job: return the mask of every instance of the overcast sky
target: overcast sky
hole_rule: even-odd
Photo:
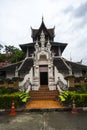
[[[17,48],[19,44],[22,44],[32,42],[31,35],[31,27],[34,28],[39,28],[40,25],[42,20],[42,15],[44,16],[44,20],[46,27],[50,28],[55,26],[55,41],[58,42],[68,43],[68,45],[65,50],[63,54],[63,57],[67,59],[70,59],[71,56],[73,62],[74,61],[80,61],[82,58],[83,62],[83,63],[87,63],[87,0],[0,0],[0,44],[7,45],[13,45]]]

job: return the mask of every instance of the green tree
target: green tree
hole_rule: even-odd
[[[24,54],[22,50],[20,50],[17,48],[13,46],[9,45],[10,46],[5,45],[5,51],[6,53],[10,53],[11,55],[8,60],[10,61],[8,62],[14,63],[24,59]]]
[[[1,49],[4,47],[0,44],[0,52],[1,54]]]
[[[0,62],[4,62],[4,61],[8,60],[5,54],[0,54]]]
[[[13,46],[8,45],[10,46],[5,45],[5,52],[7,53],[3,54],[0,54],[0,62],[3,62],[7,60],[8,61],[11,63],[13,63],[23,60],[25,55],[24,54],[22,50],[20,50],[17,48]],[[10,55],[9,56],[9,54],[10,54]]]
[[[9,45],[10,46],[5,45],[5,51],[6,53],[15,54],[19,49],[13,46]]]
[[[14,63],[20,61],[24,59],[24,54],[22,50],[17,50],[15,54],[14,52],[11,57],[11,63]]]

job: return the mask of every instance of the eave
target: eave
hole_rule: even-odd
[[[73,71],[73,72],[78,71],[87,71],[87,66],[85,65],[74,62],[66,60],[66,63],[70,66]]]
[[[66,43],[55,42],[51,42],[51,46],[57,48],[55,47],[60,47],[61,52],[63,53],[64,50],[68,44]]]
[[[21,49],[25,52],[27,51],[27,48],[33,48],[34,49],[35,42],[30,43],[22,44],[19,45]]]

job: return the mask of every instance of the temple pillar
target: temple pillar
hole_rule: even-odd
[[[15,77],[18,77],[18,67],[16,65],[15,73]]]

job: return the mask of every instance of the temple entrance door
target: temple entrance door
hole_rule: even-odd
[[[40,72],[40,84],[43,85],[48,85],[48,72]]]
[[[40,85],[48,85],[48,66],[40,66]]]

